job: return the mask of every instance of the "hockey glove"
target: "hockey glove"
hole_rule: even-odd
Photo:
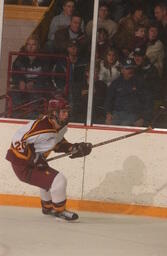
[[[70,157],[71,159],[79,157],[82,157],[87,155],[90,154],[90,153],[92,149],[92,145],[91,143],[87,143],[81,142],[82,143],[77,143],[73,144],[71,153]]]

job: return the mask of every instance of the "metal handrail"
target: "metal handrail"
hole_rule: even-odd
[[[13,108],[12,100],[10,94],[11,92],[15,92],[34,93],[44,93],[48,95],[53,93],[57,91],[59,94],[59,90],[55,88],[55,90],[50,91],[46,89],[34,89],[22,91],[20,90],[15,88],[11,88],[11,78],[12,74],[35,74],[40,76],[59,77],[63,77],[65,78],[65,82],[64,93],[67,97],[69,89],[70,71],[70,62],[68,57],[64,55],[60,54],[55,54],[37,53],[29,54],[26,52],[19,52],[13,51],[9,53],[8,64],[7,84],[7,90],[6,95],[4,95],[6,98],[6,109],[8,110],[3,113],[0,113],[0,115],[3,114],[8,115],[6,116],[11,116],[14,111],[18,110],[18,108]],[[64,73],[56,72],[38,72],[30,71],[16,70],[12,70],[12,60],[13,56],[28,56],[26,55],[32,56],[37,56],[43,58],[51,58],[56,60],[63,59],[66,61],[66,70]]]

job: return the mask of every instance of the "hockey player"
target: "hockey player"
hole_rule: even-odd
[[[63,98],[58,98],[49,101],[47,114],[41,118],[34,121],[30,121],[27,125],[25,125],[17,131],[13,138],[10,149],[7,151],[6,159],[11,162],[12,167],[15,173],[20,180],[40,188],[41,205],[43,214],[48,214],[56,216],[57,218],[69,221],[78,219],[78,214],[66,210],[66,188],[67,182],[63,174],[49,166],[46,160],[46,158],[51,151],[60,152],[71,152],[70,158],[82,157],[88,155],[92,149],[92,144],[83,142],[71,144],[64,137],[65,132],[66,134],[69,115],[69,106],[67,101]]]

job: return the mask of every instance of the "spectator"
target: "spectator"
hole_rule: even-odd
[[[126,59],[130,57],[132,52],[131,52],[129,48],[127,48],[126,44],[123,48],[122,46],[122,49],[117,50],[119,51],[119,59],[120,63],[124,62]]]
[[[143,5],[144,9],[144,11],[146,15],[152,23],[153,19],[154,21],[154,8],[155,6],[159,0],[151,0],[147,1],[143,0],[139,0],[139,2]],[[133,0],[130,1],[133,2]]]
[[[140,80],[142,77],[144,84],[144,86],[149,92],[152,96],[154,100],[155,101],[160,99],[161,83],[157,68],[153,65],[152,65],[147,57],[146,57],[145,53],[145,49],[144,47],[142,48],[135,48],[134,51],[134,60],[136,64],[136,74],[139,78]]]
[[[78,42],[79,48],[79,54],[84,56],[86,51],[87,52],[89,51],[87,50],[88,42],[86,36],[82,31],[81,29],[82,19],[79,13],[74,13],[71,19],[71,22],[69,27],[62,29],[56,32],[55,35],[54,46],[56,53],[65,53],[67,48],[68,43],[69,45],[70,40],[75,40]]]
[[[57,57],[53,59],[50,64],[52,71],[52,76],[51,78],[52,84],[56,92],[57,93],[64,94],[66,91],[68,84],[68,78],[67,78],[69,70],[68,72],[67,68],[68,64],[68,60],[66,56],[64,55],[65,56],[59,55],[61,56],[55,56]]]
[[[162,2],[157,4],[156,5],[154,9],[154,14],[159,26],[159,38],[163,44],[164,46],[165,55],[164,60],[164,69],[163,76],[165,79],[164,83],[166,86],[167,72],[167,4]]]
[[[93,122],[96,123],[102,123],[104,124],[105,115],[104,110],[104,102],[106,95],[106,91],[107,87],[105,83],[102,81],[98,80],[99,66],[97,63],[95,66],[94,78],[93,105]],[[81,119],[84,123],[86,120],[87,111],[88,95],[89,85],[90,71],[90,67],[88,64],[85,70],[85,74],[82,85],[81,104]]]
[[[54,16],[51,22],[49,27],[48,40],[45,47],[47,52],[53,52],[54,50],[54,43],[55,35],[56,31],[57,31],[64,28],[68,27],[70,24],[72,15],[74,11],[74,4],[75,4],[74,0],[65,0],[63,3],[63,11],[58,15]]]
[[[12,97],[15,105],[16,104],[17,105],[32,100],[35,96],[34,94],[30,93],[32,90],[42,89],[46,89],[48,90],[50,85],[49,83],[49,79],[47,79],[39,74],[38,73],[43,71],[46,70],[46,67],[43,60],[39,57],[35,55],[35,53],[39,53],[40,49],[39,39],[37,35],[33,35],[28,38],[28,39],[24,47],[22,48],[21,53],[25,53],[28,55],[19,55],[15,60],[13,64],[12,69],[14,71],[21,71],[26,73],[17,74],[15,73],[12,77],[13,89],[18,89],[18,92],[12,93]]]
[[[158,71],[160,76],[162,76],[163,71],[163,67],[164,57],[165,55],[163,43],[159,40],[158,33],[158,26],[156,23],[152,23],[149,28],[148,31],[148,40],[146,52],[146,55],[149,59],[152,64],[156,67]]]
[[[128,59],[122,64],[121,71],[121,76],[113,82],[111,86],[109,87],[105,103],[106,119],[106,124],[111,125],[109,124],[116,125],[123,125],[142,126],[147,125],[150,120],[152,113],[152,100],[149,94],[143,85],[143,80],[136,77],[135,72],[135,68],[136,66],[133,59]]]
[[[162,2],[157,4],[156,5],[154,9],[154,13],[157,23],[158,21],[159,29],[159,37],[163,44],[167,47],[167,4]]]
[[[140,24],[137,27],[136,25],[134,36],[132,47],[132,50],[134,50],[134,49],[139,47],[140,48],[145,47],[147,42],[147,40],[146,27],[144,25]]]
[[[99,28],[97,32],[97,37],[96,52],[97,58],[100,62],[103,58],[104,59],[106,49],[108,48],[110,44],[109,43],[109,38],[107,30],[103,28]]]
[[[109,19],[109,10],[108,6],[105,2],[101,2],[103,3],[100,3],[99,8],[98,21],[97,28],[105,28],[107,31],[109,35],[109,39],[111,39],[113,37],[117,30],[117,23]],[[89,21],[86,27],[86,32],[89,38],[91,39],[92,35],[93,20]]]
[[[131,50],[133,47],[133,40],[135,32],[136,27],[140,24],[142,24],[147,28],[149,24],[149,20],[148,19],[144,14],[143,9],[141,5],[135,5],[137,6],[133,6],[129,15],[125,17],[122,18],[119,23],[119,27],[117,32],[114,38],[115,45],[121,50],[125,48],[131,51]]]
[[[99,80],[103,81],[108,87],[110,86],[112,82],[120,76],[119,65],[120,65],[118,61],[118,54],[115,48],[111,48],[111,47],[107,49],[104,60],[103,59],[100,63],[99,76]]]
[[[54,16],[52,20],[49,28],[48,39],[52,41],[54,41],[55,37],[55,33],[56,31],[69,26],[71,21],[71,17],[74,11],[74,3],[76,3],[72,0],[65,0],[63,6],[63,10],[59,15],[55,16]]]
[[[128,15],[129,11],[129,6],[130,4],[128,0],[106,0],[106,1],[109,6],[110,14],[111,20],[112,18],[115,22],[119,22],[121,18],[127,15]]]
[[[80,58],[78,52],[78,44],[76,40],[70,40],[67,46],[66,52],[70,62],[70,69],[69,86],[68,91],[65,92],[68,93],[68,99],[72,109],[71,121],[76,121],[74,122],[80,121],[81,107],[81,91],[82,85],[85,69],[86,64],[84,60],[85,59]],[[63,78],[55,78],[55,83],[59,92],[64,92],[65,84],[65,79]],[[63,62],[58,62],[60,63],[56,63],[54,70],[56,72],[66,72],[67,68],[67,63]]]
[[[80,58],[78,50],[78,45],[76,41],[70,41],[67,48],[68,55],[70,62],[70,73],[69,90],[68,94],[70,105],[71,103],[72,110],[71,121],[80,122],[81,120],[81,99],[82,83],[84,76],[84,75],[86,64],[84,59]]]

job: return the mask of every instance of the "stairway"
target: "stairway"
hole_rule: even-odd
[[[12,19],[4,19],[3,27],[2,42],[2,54],[0,66],[0,95],[2,95],[6,93],[7,80],[8,60],[8,55],[10,51],[19,51],[20,47],[22,47],[28,37],[32,32],[34,30],[38,23],[37,21],[28,20]],[[1,99],[0,104],[0,112],[4,112],[4,105],[5,101]]]

